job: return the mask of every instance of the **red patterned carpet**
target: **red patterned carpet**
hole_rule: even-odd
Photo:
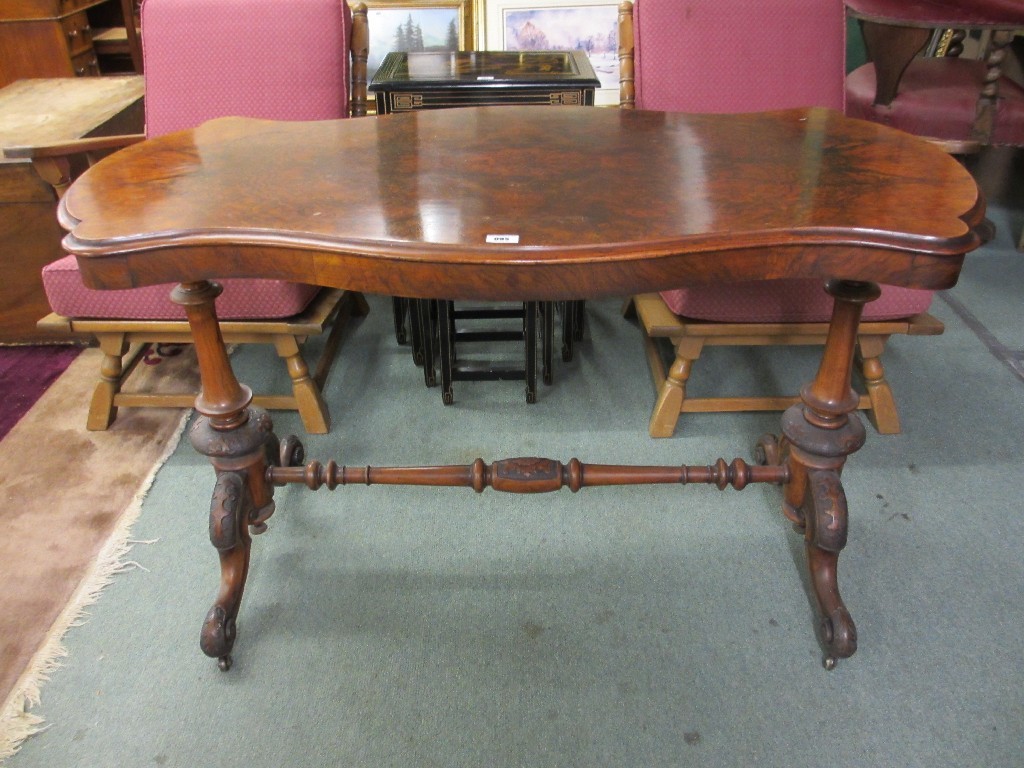
[[[81,347],[72,345],[0,346],[0,439],[6,436],[9,431],[81,352]]]

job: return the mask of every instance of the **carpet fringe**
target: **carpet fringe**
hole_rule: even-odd
[[[40,686],[50,679],[51,675],[63,665],[62,659],[68,656],[68,652],[61,641],[69,628],[82,625],[88,616],[86,608],[98,600],[102,592],[113,580],[116,575],[135,568],[137,564],[124,559],[135,543],[150,543],[129,540],[130,530],[141,514],[142,504],[158,473],[177,447],[192,412],[190,408],[184,414],[166,447],[121,515],[117,525],[65,608],[54,622],[45,640],[37,651],[0,710],[0,762],[12,756],[27,738],[45,729],[43,718],[31,712],[31,708],[39,705],[41,700]]]

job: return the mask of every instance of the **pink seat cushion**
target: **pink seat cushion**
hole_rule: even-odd
[[[822,281],[814,279],[787,279],[772,281],[748,281],[722,285],[698,286],[668,291],[661,294],[667,305],[675,314],[693,319],[723,322],[755,322],[760,323],[783,322],[827,322],[831,316],[833,300],[823,289]],[[862,320],[889,320],[906,318],[926,311],[932,302],[932,291],[883,286],[881,298],[866,305]]]
[[[168,296],[174,284],[165,284],[125,290],[95,290],[84,286],[74,256],[67,256],[43,268],[42,275],[44,288],[51,307],[59,315],[75,318],[150,320],[185,320],[184,309],[172,302]],[[271,280],[243,279],[228,279],[220,282],[224,289],[216,304],[218,317],[223,320],[286,318],[297,314],[306,308],[320,289],[316,286]]]
[[[889,106],[873,104],[876,91],[875,69],[873,64],[865,64],[847,76],[847,115],[888,125],[915,135],[947,140],[968,140],[986,70],[984,62],[958,58],[915,58],[902,76],[896,98]],[[1004,76],[999,82],[999,97],[993,129],[992,143],[1004,145],[1024,145],[1024,88]]]

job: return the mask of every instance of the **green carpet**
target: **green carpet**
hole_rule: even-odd
[[[822,669],[814,612],[805,589],[802,542],[781,515],[778,488],[754,486],[740,493],[709,488],[596,489],[535,496],[508,496],[489,491],[348,487],[336,491],[280,490],[268,533],[257,538],[231,672],[224,674],[198,650],[199,627],[216,591],[219,567],[206,533],[212,471],[185,441],[158,475],[133,534],[136,568],[116,578],[81,627],[66,636],[69,657],[44,690],[39,714],[51,725],[8,761],[9,767],[134,766],[531,766],[1024,766],[1023,526],[1018,482],[1024,467],[1024,384],[940,298],[932,309],[948,326],[940,338],[893,338],[885,361],[904,421],[903,435],[882,437],[872,431],[843,474],[851,511],[850,541],[841,561],[840,583],[859,630],[860,650],[830,673]],[[777,414],[685,415],[674,439],[654,441],[645,432],[653,395],[637,329],[619,316],[616,301],[589,302],[587,338],[530,407],[519,383],[455,383],[455,405],[446,408],[393,338],[388,301],[371,296],[371,314],[349,335],[328,386],[335,430],[305,441],[309,456],[352,464],[459,463],[528,454],[593,462],[702,463],[749,454],[757,435],[777,429]],[[1024,263],[1011,242],[1021,223],[996,210],[999,239],[970,259],[953,294],[1007,347],[1024,348]],[[816,351],[718,349],[708,351],[693,375],[693,394],[710,387],[743,390],[746,378],[771,380],[788,389],[814,374]],[[241,380],[255,383],[282,372],[271,350],[242,349],[234,357]],[[295,416],[275,414],[278,434],[300,430]]]

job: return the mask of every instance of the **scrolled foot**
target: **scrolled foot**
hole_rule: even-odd
[[[843,606],[839,606],[827,617],[822,620],[822,638],[830,651],[840,658],[846,658],[853,655],[857,648],[857,635],[855,625],[847,609]]]
[[[847,538],[847,507],[845,495],[837,471],[812,470],[808,475],[810,486],[810,504],[802,509],[807,528],[805,533],[807,558],[810,580],[822,618],[820,626],[821,641],[825,651],[825,667],[832,669],[839,659],[851,657],[857,651],[857,631],[853,620],[841,597],[838,582],[838,560]]]
[[[257,535],[265,533],[268,528],[266,521],[275,513],[276,504],[272,501],[261,509],[253,509],[250,513],[249,521],[250,531],[251,535]]]
[[[826,650],[826,656],[824,662],[825,668],[830,670],[834,668],[840,658],[848,658],[856,652],[857,646],[857,637],[856,628],[851,616],[844,606],[839,606],[833,610],[832,614],[822,620],[821,625],[822,640]]]
[[[305,460],[305,455],[304,446],[297,436],[293,435],[288,435],[280,442],[279,462],[278,466],[287,467],[301,466]]]
[[[754,459],[757,464],[763,466],[778,466],[785,462],[789,446],[787,438],[768,433],[760,437],[754,447]]]
[[[234,644],[237,632],[234,618],[228,616],[224,608],[219,605],[214,605],[208,613],[203,625],[200,638],[200,647],[207,656],[219,659],[218,663],[221,669],[225,671],[231,666],[230,653]]]
[[[769,433],[761,436],[757,442],[754,449],[754,459],[757,464],[763,466],[775,465],[779,463],[780,457],[779,444],[775,435]]]

